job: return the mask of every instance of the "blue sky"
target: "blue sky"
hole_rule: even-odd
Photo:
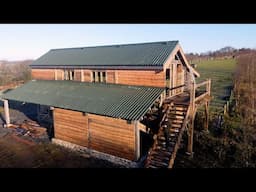
[[[88,46],[112,44],[147,42],[175,40],[179,40],[182,47],[185,52],[190,52],[199,53],[211,50],[216,50],[225,46],[232,46],[236,48],[248,47],[251,48],[256,48],[256,24],[0,24],[0,60],[5,59],[9,60],[32,59],[36,59],[49,50],[55,48],[77,47]]]

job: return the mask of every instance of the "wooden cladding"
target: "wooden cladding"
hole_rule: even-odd
[[[79,70],[74,70],[74,74],[75,72],[74,76],[74,80],[77,81],[81,81],[81,71]]]
[[[142,86],[143,86],[166,87],[165,80],[165,71],[143,70],[96,70],[97,76],[98,77],[98,73],[102,74],[101,75],[100,78],[102,78],[103,82],[110,83],[129,85]],[[63,80],[64,78],[64,70],[58,69],[45,69],[32,69],[32,75],[34,79],[45,80]],[[92,82],[93,80],[93,72],[95,72],[95,70],[80,69],[75,69],[74,72],[74,79],[71,79],[77,81]],[[96,74],[95,77],[96,79]]]
[[[108,117],[101,116],[89,114],[89,147],[95,150],[113,155],[131,160],[134,160],[135,156],[135,137],[134,124],[129,124],[124,120],[116,119]]]
[[[55,108],[54,111],[54,130],[55,138],[70,142],[76,144],[83,146],[88,147],[88,116],[84,116],[82,112],[78,112],[74,111]]]
[[[32,79],[43,80],[55,80],[55,70],[53,69],[32,69]]]
[[[84,82],[91,82],[92,81],[91,76],[91,70],[84,70],[84,74],[83,72],[84,76]]]
[[[59,139],[83,146],[105,153],[124,158],[131,160],[135,160],[135,135],[134,124],[128,124],[125,120],[96,115],[90,114],[85,115],[81,112],[72,111],[63,109],[55,108],[54,111],[54,124],[55,138]]]
[[[142,86],[148,86],[161,87],[165,87],[165,75],[164,71],[160,71],[140,70],[139,71],[135,70],[119,70],[117,71],[118,75],[118,83],[121,84],[133,85]]]
[[[115,72],[116,71],[107,71],[107,83],[116,83]]]
[[[64,76],[64,74],[63,70],[57,70],[56,68],[56,78],[54,79],[59,80],[63,80]]]

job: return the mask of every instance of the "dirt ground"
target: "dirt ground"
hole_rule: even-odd
[[[86,154],[82,156],[77,153],[56,145],[49,143],[42,144],[38,144],[27,142],[12,134],[8,133],[0,138],[0,167],[3,168],[115,168],[120,167],[109,162],[102,160],[90,157]]]
[[[121,166],[113,164],[107,161],[99,159],[93,158],[86,154],[82,155],[76,152],[71,151],[65,148],[52,144],[51,142],[37,143],[32,142],[14,134],[10,128],[3,128],[4,120],[3,107],[0,106],[0,112],[1,116],[0,121],[0,168],[120,168]],[[10,107],[10,113],[11,123],[20,123],[27,119],[35,120],[35,113],[36,107],[32,105],[28,106],[27,104],[15,103],[9,103]]]

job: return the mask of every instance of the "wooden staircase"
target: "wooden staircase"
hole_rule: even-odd
[[[148,156],[145,163],[145,168],[171,168],[173,165],[175,157],[181,141],[188,115],[187,114],[189,109],[188,104],[182,103],[176,103],[172,102],[167,104],[166,110],[163,111],[165,115],[160,123],[160,128],[158,132],[154,137],[154,142],[153,146],[149,151]]]
[[[183,133],[185,129],[187,129],[188,141],[188,154],[193,154],[193,140],[194,120],[197,108],[200,106],[205,105],[205,130],[208,130],[209,112],[209,102],[211,98],[210,96],[211,80],[209,79],[196,85],[195,81],[191,83],[189,90],[183,92],[177,95],[171,96],[166,98],[164,102],[163,113],[164,114],[159,126],[160,127],[158,131],[154,136],[154,143],[151,149],[149,150],[145,165],[146,168],[172,168],[175,160],[176,154],[181,142]],[[205,85],[205,91],[201,91],[200,94],[197,89]]]

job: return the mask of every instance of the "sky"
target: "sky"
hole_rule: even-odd
[[[213,51],[227,46],[231,46],[235,48],[256,48],[256,24],[0,24],[0,60],[13,60],[34,59],[38,58],[51,49],[73,47],[81,47],[103,45],[134,43],[177,40],[178,40],[185,53],[200,53],[208,51]]]

